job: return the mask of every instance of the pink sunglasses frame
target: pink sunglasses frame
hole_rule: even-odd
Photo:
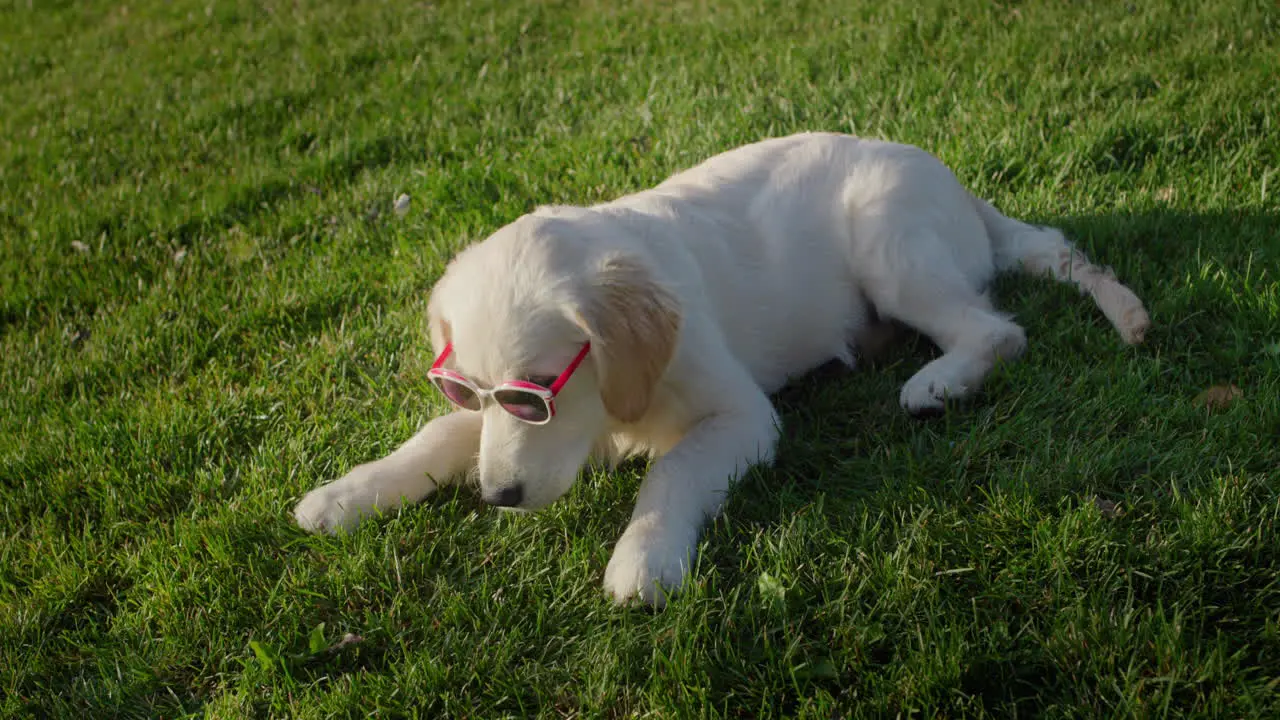
[[[530,394],[541,399],[546,405],[548,412],[546,418],[541,421],[527,419],[508,409],[499,401],[498,405],[518,420],[534,425],[543,425],[549,423],[556,413],[554,398],[568,381],[584,359],[590,349],[590,342],[585,343],[579,352],[564,370],[549,387],[521,380],[510,380],[502,383],[491,389],[484,389],[462,374],[441,366],[452,352],[452,343],[448,342],[427,373],[428,377],[436,387],[452,404],[461,409],[476,412],[482,410],[487,402],[496,402],[493,394],[505,390],[509,390]],[[446,380],[460,384],[472,392],[480,400],[480,408],[470,408],[457,402],[435,381]]]

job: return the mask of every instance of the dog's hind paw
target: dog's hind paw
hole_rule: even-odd
[[[1128,344],[1133,345],[1142,344],[1150,325],[1150,318],[1144,307],[1138,305],[1126,311],[1117,327],[1124,341]]]
[[[947,401],[965,397],[969,393],[966,387],[953,385],[940,378],[928,376],[924,373],[919,373],[909,379],[900,392],[900,404],[912,416],[921,418],[934,416],[943,413]]]

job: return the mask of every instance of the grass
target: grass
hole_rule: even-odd
[[[0,4],[0,490],[0,713],[8,717],[355,716],[487,717],[750,716],[1276,717],[1280,712],[1280,278],[1278,14],[1272,3],[715,2],[136,2]],[[746,141],[806,129],[847,131],[919,144],[943,158],[971,188],[1016,216],[1061,226],[1145,298],[1156,322],[1145,346],[1126,349],[1095,308],[1068,288],[1027,278],[1002,281],[998,295],[1032,337],[1026,360],[998,373],[981,399],[928,424],[910,421],[896,407],[897,388],[933,351],[917,340],[868,369],[806,378],[777,397],[786,431],[777,467],[753,473],[707,533],[693,587],[663,612],[613,609],[599,585],[644,467],[588,475],[553,509],[510,518],[459,489],[340,538],[307,537],[291,524],[291,506],[304,491],[392,448],[443,406],[424,383],[424,296],[451,253],[541,203],[597,201],[650,185],[676,170]],[[1218,412],[1195,402],[1204,388],[1235,383],[1244,397]],[[390,212],[398,193],[413,197],[407,216]]]

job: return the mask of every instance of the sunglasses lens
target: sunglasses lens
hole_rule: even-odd
[[[447,377],[435,376],[431,380],[447,398],[456,405],[464,409],[476,411],[481,409],[480,399],[472,389],[461,383]]]
[[[531,392],[526,392],[518,390],[505,389],[494,392],[494,398],[504,410],[521,420],[532,423],[545,423],[550,417],[550,409],[546,401],[540,396]]]

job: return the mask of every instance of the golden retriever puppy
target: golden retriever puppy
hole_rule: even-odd
[[[916,147],[815,132],[764,141],[723,153],[654,187],[595,207],[541,207],[458,254],[432,292],[428,310],[431,341],[438,356],[430,377],[458,411],[432,420],[397,450],[307,494],[295,509],[296,521],[307,530],[331,532],[352,527],[363,517],[419,500],[444,484],[475,474],[485,501],[503,507],[537,509],[564,495],[590,457],[652,456],[632,517],[604,574],[605,588],[621,603],[637,598],[658,605],[687,579],[702,525],[718,512],[731,485],[753,464],[771,462],[781,428],[769,396],[791,379],[833,359],[852,364],[858,342],[874,331],[872,318],[894,319],[927,335],[944,351],[903,385],[899,402],[909,413],[933,412],[974,392],[997,363],[1017,358],[1027,342],[1022,328],[994,309],[985,289],[998,271],[1019,269],[1073,283],[1090,295],[1127,343],[1140,343],[1150,320],[1139,299],[1108,271],[1092,264],[1058,232],[1012,220],[966,190],[939,160]]]

